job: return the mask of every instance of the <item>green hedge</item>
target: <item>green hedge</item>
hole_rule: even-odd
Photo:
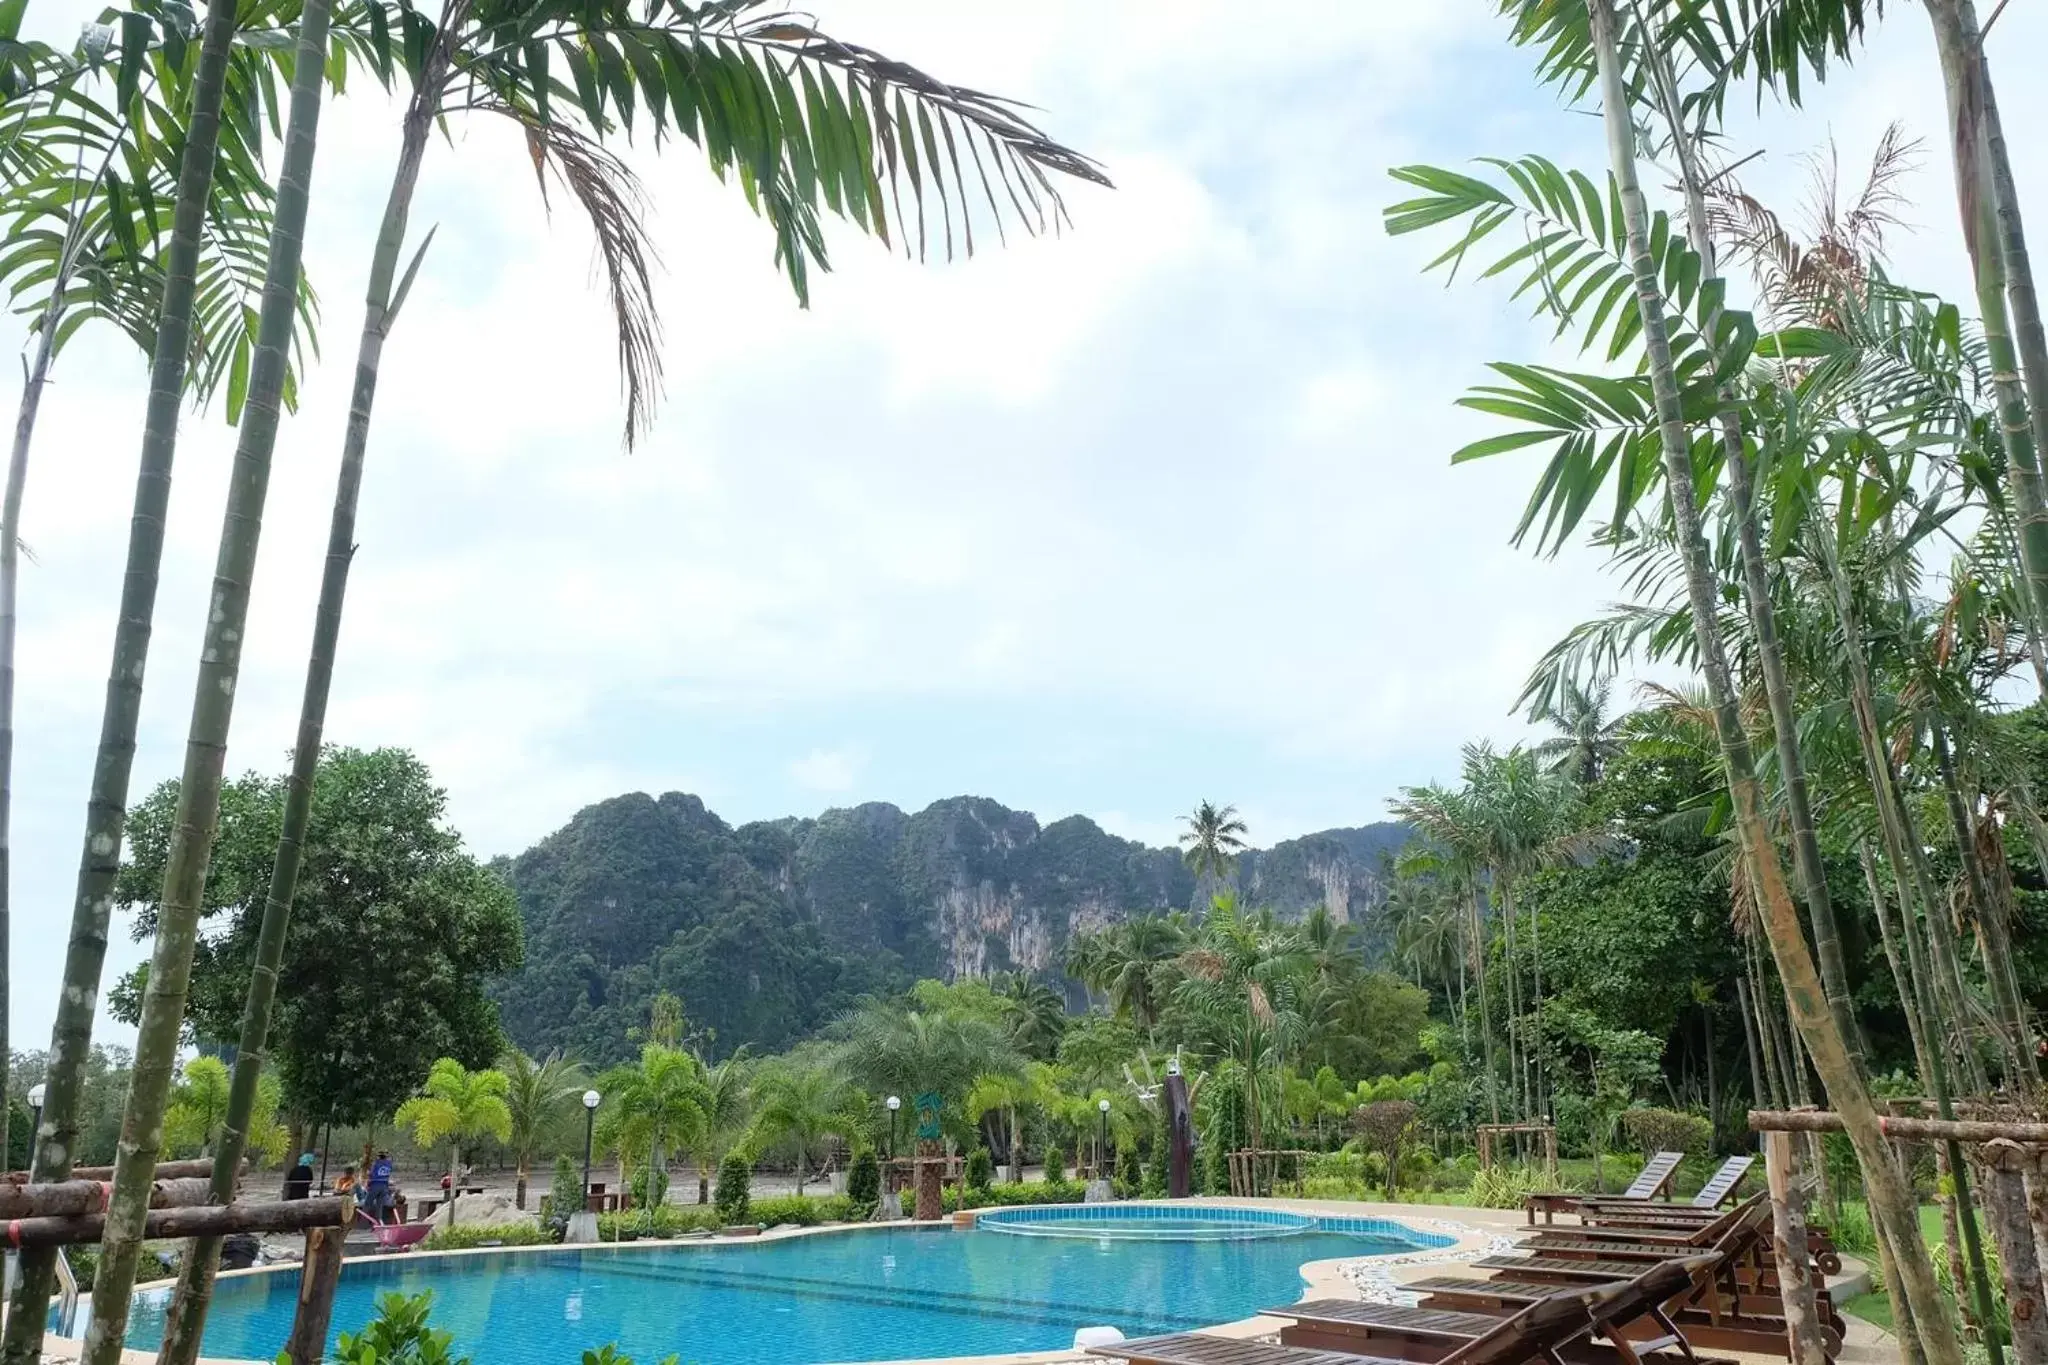
[[[750,1220],[766,1229],[781,1224],[813,1226],[826,1222],[851,1221],[854,1217],[853,1200],[848,1196],[840,1195],[819,1197],[790,1195],[752,1199]]]
[[[961,1207],[970,1208],[1075,1203],[1082,1202],[1086,1189],[1080,1182],[1063,1182],[1016,1183],[994,1182],[984,1191],[968,1190],[965,1204],[960,1203],[953,1188],[948,1188],[945,1195],[945,1210],[950,1213]]]
[[[664,1205],[652,1211],[651,1224],[649,1211],[636,1209],[623,1212],[599,1214],[599,1237],[605,1241],[619,1240],[622,1231],[644,1237],[671,1238],[688,1232],[716,1230],[724,1222],[712,1207],[691,1205]]]
[[[551,1244],[558,1240],[555,1231],[549,1227],[528,1222],[499,1224],[458,1225],[437,1230],[422,1243],[426,1250],[457,1250],[493,1244],[511,1246]]]

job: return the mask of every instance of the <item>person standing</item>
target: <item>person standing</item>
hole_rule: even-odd
[[[374,1221],[383,1222],[391,1203],[391,1183],[393,1164],[388,1152],[379,1150],[369,1166],[367,1186],[368,1194],[367,1207]]]
[[[314,1153],[309,1151],[301,1154],[296,1165],[288,1174],[285,1181],[284,1198],[288,1200],[303,1200],[309,1197],[313,1177]]]

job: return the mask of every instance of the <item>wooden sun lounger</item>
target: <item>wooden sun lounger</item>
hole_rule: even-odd
[[[1733,1293],[1712,1284],[1689,1290],[1665,1305],[1666,1312],[1696,1348],[1785,1355],[1790,1348],[1781,1300],[1774,1295]],[[1420,1308],[1500,1315],[1557,1292],[1559,1283],[1441,1276],[1405,1283],[1399,1287],[1421,1296]],[[1840,1353],[1844,1327],[1829,1301],[1821,1309],[1824,1345],[1831,1358]]]
[[[1743,1155],[1728,1158],[1703,1187],[1689,1201],[1662,1203],[1625,1194],[1618,1196],[1590,1196],[1581,1198],[1578,1205],[1582,1215],[1591,1210],[1625,1213],[1655,1214],[1660,1217],[1710,1217],[1724,1205],[1735,1199],[1756,1162],[1755,1156]]]
[[[1657,1152],[1645,1165],[1619,1199],[1649,1202],[1667,1191],[1684,1157],[1683,1152]],[[1529,1223],[1533,1225],[1539,1212],[1544,1215],[1546,1223],[1551,1222],[1555,1213],[1576,1211],[1585,1198],[1582,1194],[1540,1193],[1526,1196],[1525,1210]]]
[[[1583,1320],[1602,1340],[1579,1340],[1577,1331],[1540,1352],[1553,1361],[1561,1349],[1572,1362],[1632,1365],[1645,1355],[1674,1350],[1688,1360],[1698,1359],[1682,1334],[1661,1310],[1666,1299],[1683,1296],[1710,1276],[1721,1258],[1715,1253],[1661,1262],[1622,1282],[1573,1290],[1558,1286],[1522,1304],[1507,1316],[1424,1307],[1416,1308],[1342,1300],[1321,1300],[1265,1310],[1266,1314],[1291,1321],[1280,1333],[1283,1346],[1361,1351],[1399,1359],[1433,1361],[1523,1360],[1531,1356],[1490,1353],[1481,1343],[1501,1342],[1524,1349],[1536,1345],[1543,1334],[1560,1330],[1559,1325]]]
[[[1523,1246],[1533,1249],[1566,1244],[1626,1244],[1649,1248],[1665,1248],[1675,1255],[1687,1248],[1711,1246],[1738,1224],[1755,1219],[1764,1206],[1766,1192],[1760,1192],[1710,1220],[1685,1228],[1660,1228],[1625,1225],[1586,1224],[1571,1228],[1540,1228]]]

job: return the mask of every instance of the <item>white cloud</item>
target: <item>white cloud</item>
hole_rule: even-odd
[[[440,227],[424,272],[387,348],[329,729],[335,742],[414,746],[450,790],[452,817],[482,852],[516,852],[589,801],[632,788],[698,790],[730,819],[788,811],[792,790],[906,802],[969,789],[1162,844],[1196,798],[1238,801],[1260,840],[1377,818],[1394,787],[1450,772],[1461,740],[1518,733],[1508,708],[1542,648],[1615,591],[1586,553],[1543,562],[1505,545],[1533,471],[1513,457],[1452,470],[1445,456],[1489,426],[1453,402],[1489,359],[1541,354],[1545,336],[1493,285],[1420,278],[1433,246],[1383,235],[1389,165],[1541,150],[1586,167],[1601,155],[1596,130],[1529,83],[1486,4],[1307,3],[1276,19],[1218,0],[820,0],[824,24],[942,75],[1032,101],[1048,130],[1099,157],[1120,188],[1072,194],[1073,228],[951,265],[913,266],[841,231],[809,313],[794,308],[758,221],[689,154],[633,153],[656,204],[668,381],[656,432],[640,451],[622,453],[613,348],[584,230],[566,205],[544,217],[523,152],[502,129],[471,123],[429,149],[414,231]],[[46,1032],[106,666],[143,397],[143,366],[126,345],[87,329],[66,355],[46,401],[28,493],[15,816],[17,1039]],[[279,444],[229,764],[277,769],[291,741],[370,244],[396,145],[397,109],[363,81],[324,118],[308,251],[325,310],[324,359]],[[1959,298],[1967,288],[1940,144],[1941,91],[1923,25],[1900,15],[1868,58],[1766,125],[1773,156],[1744,173],[1783,203],[1798,193],[1796,154],[1836,130],[1851,165],[1888,117],[1903,117],[1932,147],[1900,273]],[[232,437],[206,415],[183,428],[136,777],[136,792],[176,771]],[[2048,19],[2016,6],[1996,35],[2007,68],[2043,42]],[[2010,78],[2000,90],[2015,129],[2048,116],[2048,94]],[[2041,222],[2048,164],[2020,138],[2020,180]],[[932,738],[923,723],[941,710],[990,742]],[[139,954],[117,943],[109,974]]]
[[[865,756],[852,749],[823,750],[818,749],[789,764],[789,774],[798,785],[811,791],[827,793],[847,792],[853,789],[865,764]]]

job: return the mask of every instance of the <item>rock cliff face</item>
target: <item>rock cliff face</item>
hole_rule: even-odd
[[[595,804],[529,851],[498,865],[521,899],[528,965],[498,989],[508,1030],[526,1047],[569,1046],[594,1059],[619,1055],[654,992],[681,994],[692,1021],[716,1031],[719,1052],[745,1041],[772,1048],[810,1031],[862,992],[897,986],[917,976],[974,977],[1015,970],[1059,978],[1069,937],[1138,914],[1188,906],[1197,889],[1178,852],[1119,839],[1080,815],[1041,826],[1034,816],[981,797],[948,798],[911,815],[883,802],[832,810],[818,817],[728,826],[693,796],[672,792],[657,799],[638,793]],[[1407,836],[1400,825],[1383,824],[1321,832],[1244,855],[1238,870],[1240,895],[1292,919],[1319,903],[1353,923],[1365,923],[1383,895],[1383,861]]]

